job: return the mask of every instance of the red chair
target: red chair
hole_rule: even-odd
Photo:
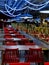
[[[29,41],[29,39],[27,38],[21,38],[21,40],[25,41]]]
[[[12,31],[10,32],[8,33],[10,34],[14,34],[14,32]]]
[[[16,31],[16,32],[13,33],[17,35],[18,34],[19,36],[20,33]]]
[[[8,28],[4,28],[4,31],[8,31]]]
[[[45,38],[45,35],[41,34],[38,36],[41,38]]]
[[[10,30],[14,30],[11,26]]]
[[[18,32],[14,30],[13,30],[13,32]]]
[[[25,36],[23,35],[16,35],[17,38],[25,38]]]
[[[3,65],[7,63],[14,63],[19,62],[19,53],[18,49],[6,49],[3,55],[2,65],[3,63]]]
[[[6,42],[5,41],[5,45],[10,45],[8,46],[13,45],[11,46],[15,45],[18,45],[18,42],[10,41]]]
[[[4,32],[5,34],[9,34],[9,32]]]
[[[46,42],[49,42],[49,37],[48,35],[45,39]]]
[[[5,35],[4,38],[12,38],[12,36],[10,35]]]
[[[25,45],[25,43],[22,39],[22,41],[19,41],[19,45]]]
[[[25,63],[27,62],[21,63],[23,62],[19,63],[11,63],[8,65],[30,65],[30,63]]]
[[[10,32],[7,30],[5,31],[3,32]]]
[[[14,31],[14,29],[8,29],[8,31]]]
[[[27,42],[29,43],[25,43],[25,45],[35,45],[35,43],[33,43]]]
[[[40,49],[31,49],[30,47],[29,52],[29,53],[26,57],[27,60],[25,61],[30,62],[37,62],[38,63],[43,62],[43,57],[42,50]]]
[[[27,40],[22,40],[18,43],[21,45],[26,45],[26,43],[30,42]]]
[[[40,33],[36,32],[34,34],[35,37],[38,37],[38,34]]]

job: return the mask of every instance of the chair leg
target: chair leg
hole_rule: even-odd
[[[39,65],[44,65],[44,62],[40,63],[37,64]]]

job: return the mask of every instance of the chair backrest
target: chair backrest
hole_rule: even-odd
[[[10,35],[5,35],[4,38],[12,38],[12,36]]]
[[[40,63],[38,62],[43,62],[43,58],[42,49],[41,48],[37,49],[34,49],[30,48],[29,51],[29,57],[27,61],[31,62],[35,62]]]
[[[25,43],[25,45],[35,45],[35,43],[27,42],[29,43]]]
[[[4,31],[8,31],[8,28],[4,28]]]
[[[39,37],[44,38],[44,35],[42,34],[39,35],[41,36]]]
[[[16,32],[13,33],[15,34],[20,34],[20,33],[16,31]]]
[[[26,38],[22,35],[16,35],[17,38]]]
[[[10,45],[8,46],[13,45],[17,45],[18,43],[19,42],[12,41],[9,41],[5,42],[5,45]]]
[[[36,62],[43,62],[43,53],[42,53],[42,49],[40,48],[39,49],[30,49],[30,53],[32,51],[34,52],[35,60]],[[34,50],[34,51],[33,50]]]
[[[22,40],[18,43],[21,45],[25,45],[30,41],[26,40]]]
[[[3,55],[3,62],[6,63],[18,62],[19,62],[19,53],[18,49],[6,49]]]

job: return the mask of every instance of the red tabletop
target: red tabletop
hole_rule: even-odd
[[[49,65],[49,62],[45,62],[44,65]]]
[[[25,63],[27,62],[23,63],[11,63],[8,65],[30,65],[30,63]]]

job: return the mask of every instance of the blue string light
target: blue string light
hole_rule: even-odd
[[[44,2],[46,3],[40,4],[39,5],[37,4],[32,3],[27,0],[24,0],[29,4],[35,6],[43,6],[48,4],[49,2],[49,1]]]
[[[39,5],[40,4],[35,4],[30,2],[27,0],[15,0],[14,4],[11,6],[10,7],[8,2],[8,4],[5,4],[5,11],[0,10],[0,12],[1,12],[6,15],[11,17],[15,17],[20,15],[21,14],[21,10],[22,11],[25,9],[36,10],[40,10],[45,7],[49,4],[49,0],[44,3]],[[19,12],[20,10],[20,13],[16,14],[13,13],[17,12],[15,13]],[[28,4],[28,5],[27,6],[27,4]],[[22,5],[22,6],[21,7],[21,5]]]

